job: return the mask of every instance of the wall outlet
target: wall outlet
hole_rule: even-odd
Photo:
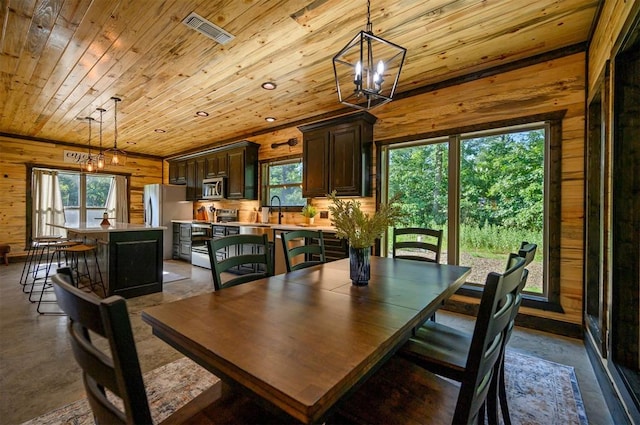
[[[329,212],[327,211],[320,211],[320,218],[323,219],[327,219],[329,214]]]

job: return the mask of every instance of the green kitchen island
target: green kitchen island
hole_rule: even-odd
[[[97,258],[99,269],[106,287],[108,296],[117,295],[129,298],[163,291],[163,231],[167,227],[124,223],[114,223],[108,226],[88,226],[86,222],[73,226],[67,225],[59,226],[67,231],[67,236],[73,240],[79,240],[88,245],[96,245],[96,257],[86,255],[93,276],[97,271],[95,258]]]

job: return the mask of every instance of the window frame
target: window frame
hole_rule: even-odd
[[[26,163],[26,179],[25,177],[26,184],[25,198],[26,214],[25,239],[25,245],[24,249],[27,250],[32,242],[32,230],[33,226],[32,217],[33,206],[32,201],[32,197],[33,169],[37,168],[66,173],[71,172],[75,172],[83,174],[88,174],[85,172],[81,171],[76,167],[53,166],[36,163]],[[98,172],[94,174],[106,174],[114,176],[120,175],[125,177],[127,181],[127,208],[128,216],[130,216],[131,175],[130,173],[114,172],[111,171],[103,173]]]
[[[268,180],[269,167],[275,165],[280,165],[299,162],[304,167],[302,155],[291,155],[284,157],[274,158],[259,161],[259,167],[260,171],[259,176],[260,194],[261,192],[260,201],[260,206],[271,207],[269,203],[270,199],[269,194],[269,187],[266,183]],[[298,206],[282,205],[282,210],[292,212],[301,212],[307,202]],[[306,199],[300,192],[302,199]],[[305,178],[301,174],[301,179]],[[300,183],[302,189],[302,180]]]
[[[561,184],[562,180],[561,158],[562,134],[562,119],[566,113],[566,109],[543,114],[533,115],[434,132],[413,135],[409,138],[401,138],[376,141],[376,157],[378,166],[376,172],[377,181],[382,182],[376,189],[376,199],[380,202],[386,202],[389,196],[387,183],[388,173],[388,145],[407,144],[427,139],[432,140],[449,137],[449,203],[448,238],[452,241],[458,241],[459,213],[458,207],[460,183],[459,179],[460,139],[474,133],[488,134],[493,131],[513,129],[519,126],[526,127],[542,123],[546,124],[545,169],[545,226],[544,230],[545,252],[537,255],[545,255],[544,270],[544,284],[547,295],[523,294],[522,306],[563,313],[564,311],[560,303]],[[477,298],[481,298],[482,286],[466,284],[458,290],[456,294]],[[449,248],[450,258],[458,258],[458,242]],[[386,254],[386,235],[384,235],[379,251],[382,255]]]

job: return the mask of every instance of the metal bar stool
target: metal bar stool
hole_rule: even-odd
[[[27,257],[25,261],[20,279],[20,283],[24,293],[31,293],[39,271],[44,269],[48,266],[41,264],[42,258],[49,259],[50,248],[63,239],[59,236],[54,236],[52,237],[37,237],[33,238],[27,252]],[[28,289],[29,281],[31,278],[31,287]]]
[[[60,267],[62,260],[62,255],[64,255],[64,259],[65,265],[68,265],[70,261],[70,256],[68,255],[66,250],[82,243],[78,241],[62,240],[52,244],[47,247],[48,253],[47,257],[48,261],[44,277],[37,278],[42,280],[42,285],[39,289],[39,292],[36,288],[36,280],[34,279],[29,292],[29,301],[33,303],[37,303],[37,311],[41,314],[61,314],[57,311],[42,311],[41,308],[42,304],[51,303],[56,304],[55,296],[53,299],[45,298],[45,293],[54,294],[53,287],[49,279],[51,272],[51,268],[54,262],[57,258],[57,266]]]
[[[76,273],[75,280],[79,288],[84,278],[87,278],[87,283],[84,287],[90,287],[91,291],[94,291],[95,287],[99,285],[102,289],[102,293],[105,298],[107,296],[106,289],[102,278],[97,255],[97,246],[93,245],[80,244],[64,248],[64,250],[70,257],[70,267]],[[87,252],[93,252],[96,269],[95,277],[91,277],[91,272],[88,265],[87,258]],[[81,254],[84,264],[84,272],[81,272],[80,265],[80,256]]]

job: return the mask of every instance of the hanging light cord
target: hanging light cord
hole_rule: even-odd
[[[117,121],[117,106],[118,102],[120,99],[114,97],[114,144],[114,148],[117,149],[117,140],[118,136]]]
[[[372,33],[372,24],[370,20],[370,0],[367,0],[367,19],[366,32],[373,34]]]

